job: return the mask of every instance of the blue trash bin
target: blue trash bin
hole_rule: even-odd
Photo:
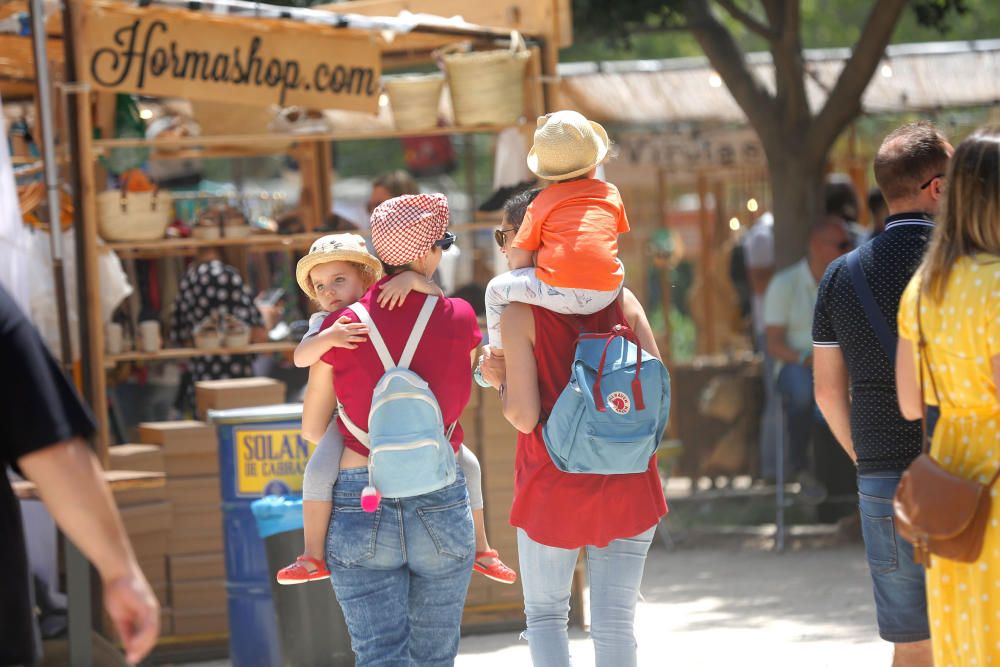
[[[303,540],[302,498],[297,497],[267,496],[253,502],[251,506],[260,536],[264,543],[270,568],[269,572],[281,643],[284,663],[290,667],[354,667],[355,662],[347,626],[329,581],[324,581],[295,585],[279,585],[276,580],[277,571],[294,560],[302,552]]]
[[[233,667],[280,667],[284,665],[271,588],[271,577],[263,541],[259,535],[251,507],[253,501],[270,494],[283,495],[301,491],[303,470],[315,446],[301,438],[301,403],[208,412],[208,420],[216,425],[219,449],[227,596],[230,633],[230,659]]]

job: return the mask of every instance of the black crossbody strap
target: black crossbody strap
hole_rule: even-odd
[[[887,322],[875,299],[861,266],[859,249],[855,249],[847,255],[846,262],[853,287],[860,301],[868,320],[876,335],[893,368],[895,364],[897,340]]]

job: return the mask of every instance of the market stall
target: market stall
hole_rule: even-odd
[[[136,4],[91,0],[72,0],[61,13],[46,16],[47,63],[65,71],[53,84],[55,117],[68,119],[54,151],[69,167],[65,181],[73,195],[77,287],[80,303],[79,353],[81,386],[100,423],[96,446],[103,461],[120,478],[137,469],[136,480],[164,479],[163,486],[117,484],[125,490],[116,496],[144,558],[158,574],[148,573],[166,608],[164,648],[218,645],[226,624],[217,622],[218,601],[225,591],[189,573],[220,572],[220,542],[193,541],[170,526],[221,525],[216,519],[218,475],[204,423],[150,424],[139,430],[140,445],[124,445],[109,419],[108,392],[118,368],[207,355],[285,353],[295,348],[292,341],[260,343],[224,338],[211,347],[171,346],[160,331],[126,345],[101,308],[100,261],[111,250],[134,283],[133,260],[160,262],[191,256],[208,247],[238,248],[248,255],[278,251],[291,255],[307,248],[328,222],[333,207],[331,145],[369,139],[495,135],[507,129],[531,135],[530,119],[550,108],[555,97],[554,72],[557,48],[569,42],[568,0],[539,3],[517,0],[482,9],[442,0],[406,4],[418,14],[398,16],[401,4],[376,0],[302,11],[227,0],[197,10],[187,9],[188,3]],[[130,188],[122,179],[110,180],[109,161],[129,150],[145,151],[149,164],[290,154],[298,164],[302,188],[294,211],[301,227],[293,233],[231,225],[220,215],[216,229],[196,227],[197,235],[168,237],[173,208],[205,195]],[[505,517],[510,504],[513,431],[503,421],[498,407],[478,391],[466,414],[484,470],[491,541],[513,560],[517,543]],[[146,104],[184,100],[225,132],[178,133],[156,139],[115,133],[115,94],[141,95]],[[470,628],[521,623],[520,589],[472,584],[465,618]],[[383,95],[383,74],[433,64],[444,60],[450,84],[420,115],[404,114],[416,87]],[[461,79],[460,65],[491,55],[514,64],[506,80],[486,81],[518,104],[513,109],[494,104]],[[240,125],[248,109],[270,107],[325,110],[326,124],[315,128]],[[77,567],[75,574],[73,664],[90,664],[84,629],[90,625]],[[461,233],[493,229],[495,221],[471,216],[452,225]],[[282,388],[270,385],[248,402],[277,402]],[[476,253],[476,274],[492,274],[492,256]],[[33,68],[21,63],[22,69],[7,85],[31,83]],[[470,55],[448,70],[449,57]],[[3,35],[23,47],[28,37]],[[465,20],[441,18],[462,12]],[[127,313],[138,325],[139,312]]]

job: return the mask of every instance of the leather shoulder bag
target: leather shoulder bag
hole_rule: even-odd
[[[919,382],[922,411],[922,452],[903,473],[894,497],[894,509],[897,530],[903,538],[914,546],[914,561],[931,568],[931,555],[958,562],[969,563],[977,560],[981,552],[991,506],[991,488],[1000,476],[1000,469],[986,485],[954,474],[944,469],[929,455],[931,435],[928,428],[927,406],[924,400],[924,377],[926,368],[939,408],[941,400],[928,359],[929,351],[922,329],[920,311],[922,286],[919,287],[917,305]]]

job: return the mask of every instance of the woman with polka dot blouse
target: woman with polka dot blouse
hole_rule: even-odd
[[[982,129],[958,145],[947,172],[948,191],[940,220],[934,230],[926,260],[903,294],[898,317],[900,338],[897,357],[897,386],[902,414],[910,420],[920,419],[922,402],[940,405],[940,417],[934,429],[930,455],[951,473],[987,483],[1000,465],[1000,243],[1000,131]],[[990,519],[979,561],[962,564],[935,556],[927,573],[928,606],[934,663],[940,667],[1000,665],[1000,488],[994,487]],[[927,344],[922,360],[916,353],[921,329]],[[919,363],[926,364],[923,397],[919,388]],[[937,395],[927,373],[933,374]]]

